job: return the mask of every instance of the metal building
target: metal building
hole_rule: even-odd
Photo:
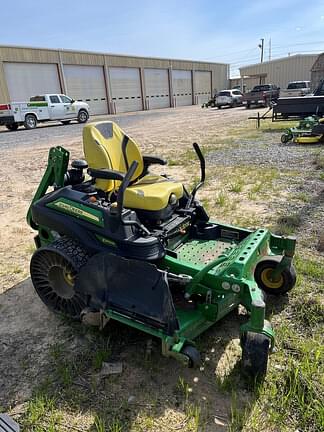
[[[311,69],[311,78],[312,88],[314,89],[319,85],[320,81],[324,79],[324,53],[321,53],[317,58]]]
[[[299,54],[282,58],[242,67],[239,69],[241,78],[237,78],[231,81],[231,86],[240,85],[242,78],[247,89],[251,89],[254,85],[266,83],[271,83],[276,85],[283,89],[286,88],[290,81],[305,80],[311,80],[311,69],[319,54]]]
[[[215,91],[228,87],[229,71],[229,64],[130,56],[65,50],[22,47],[0,46],[0,103],[7,103],[11,101],[27,100],[32,96],[43,93],[66,93],[74,99],[87,102],[90,106],[91,114],[101,114],[152,109],[196,104],[200,104],[208,100]]]

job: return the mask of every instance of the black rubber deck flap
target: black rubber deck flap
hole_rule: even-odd
[[[77,279],[75,290],[89,295],[89,306],[98,309],[111,309],[149,325],[163,330],[166,334],[171,335],[179,328],[175,309],[166,276],[163,272],[159,271],[156,266],[147,262],[132,259],[128,259],[112,254],[104,252],[93,256],[81,270]]]
[[[20,427],[19,426],[9,415],[5,414],[0,414],[0,432],[18,432],[20,431]]]

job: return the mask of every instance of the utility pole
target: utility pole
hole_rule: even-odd
[[[261,44],[258,45],[261,50],[261,55],[260,62],[263,63],[264,49],[264,38],[261,38]]]
[[[269,40],[269,61],[271,61],[271,53],[272,55],[271,50],[271,37]]]

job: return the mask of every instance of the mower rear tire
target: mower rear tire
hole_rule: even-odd
[[[49,245],[39,248],[32,257],[30,267],[31,278],[35,289],[37,293],[45,305],[51,310],[56,313],[63,314],[73,319],[80,319],[80,315],[82,311],[86,306],[86,297],[80,293],[76,293],[74,289],[75,280],[81,268],[87,261],[89,257],[85,250],[75,241],[66,237],[62,237]]]
[[[248,332],[243,335],[241,339],[242,353],[242,359],[241,363],[243,375],[254,382],[261,382],[264,378],[266,374],[267,370],[268,360],[270,348],[270,339],[266,336],[262,334],[252,332]]]
[[[181,351],[181,353],[187,357],[188,359],[188,367],[191,368],[198,368],[201,364],[201,357],[200,353],[194,346],[190,345],[185,345]]]
[[[292,265],[289,267],[284,269],[276,280],[271,280],[271,273],[277,266],[281,260],[281,257],[273,257],[260,262],[256,267],[254,275],[255,280],[260,288],[268,294],[277,295],[282,295],[286,293],[291,290],[294,286],[296,282],[296,272],[294,266]]]

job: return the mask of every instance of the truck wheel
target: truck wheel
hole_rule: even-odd
[[[11,131],[15,131],[17,130],[19,126],[18,123],[14,123],[10,124],[6,124],[6,128]]]
[[[70,124],[71,120],[63,120],[65,121],[61,121],[61,122],[63,125],[67,125]]]
[[[87,111],[85,110],[80,110],[78,114],[78,115],[77,119],[79,123],[83,123],[87,122],[87,121],[89,117],[89,115]]]
[[[37,124],[37,119],[35,115],[31,114],[27,114],[25,118],[24,125],[25,128],[28,129],[32,129],[36,128]]]

